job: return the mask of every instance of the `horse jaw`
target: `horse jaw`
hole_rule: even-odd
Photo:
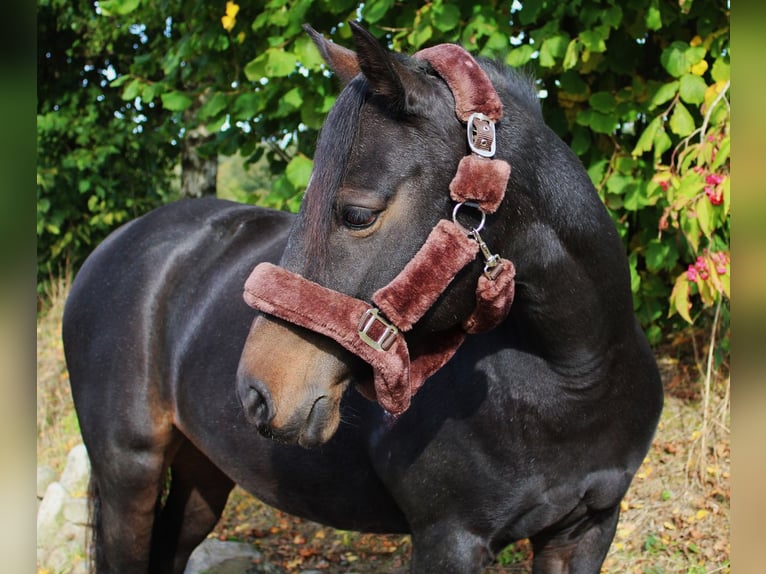
[[[277,320],[261,316],[254,321],[241,357],[237,377],[237,391],[248,421],[256,426],[263,435],[283,443],[297,444],[309,448],[325,443],[335,434],[340,422],[340,400],[351,379],[351,372],[346,361],[342,360],[345,353],[330,340],[305,330],[286,325]]]

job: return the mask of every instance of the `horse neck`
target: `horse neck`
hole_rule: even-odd
[[[502,254],[513,261],[517,270],[515,299],[509,319],[525,343],[561,372],[586,376],[602,368],[610,353],[632,329],[625,329],[626,322],[634,323],[627,265],[622,244],[611,221],[579,161],[552,132],[541,138],[537,135],[534,145],[517,145],[519,155],[512,161],[513,171],[504,206],[499,214],[505,234]]]

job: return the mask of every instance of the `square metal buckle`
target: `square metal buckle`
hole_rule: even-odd
[[[487,116],[479,112],[475,112],[468,118],[467,125],[467,137],[469,146],[473,152],[483,157],[491,157],[495,155],[496,151],[496,140],[495,123]]]
[[[396,338],[399,332],[397,328],[383,318],[377,308],[369,308],[362,316],[359,322],[358,329],[359,337],[372,348],[379,351],[385,351],[389,350]],[[376,322],[381,324],[384,328],[383,332],[375,339],[368,334]]]

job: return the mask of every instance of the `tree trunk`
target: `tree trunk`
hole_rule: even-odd
[[[188,131],[184,139],[181,163],[182,170],[181,195],[185,197],[192,197],[215,196],[218,166],[217,154],[207,157],[200,156],[197,149],[215,136],[208,133],[204,126],[200,125]]]

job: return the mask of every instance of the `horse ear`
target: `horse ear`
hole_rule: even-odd
[[[303,28],[309,35],[327,64],[338,77],[344,86],[350,82],[360,71],[356,53],[352,51],[327,40],[323,35],[318,32],[306,23]]]
[[[425,85],[420,74],[405,65],[404,61],[400,60],[383,46],[365,29],[354,20],[350,24],[353,34],[357,51],[357,58],[362,72],[368,81],[373,93],[381,96],[387,100],[391,109],[398,112],[417,113],[418,102],[424,101],[419,95]]]

